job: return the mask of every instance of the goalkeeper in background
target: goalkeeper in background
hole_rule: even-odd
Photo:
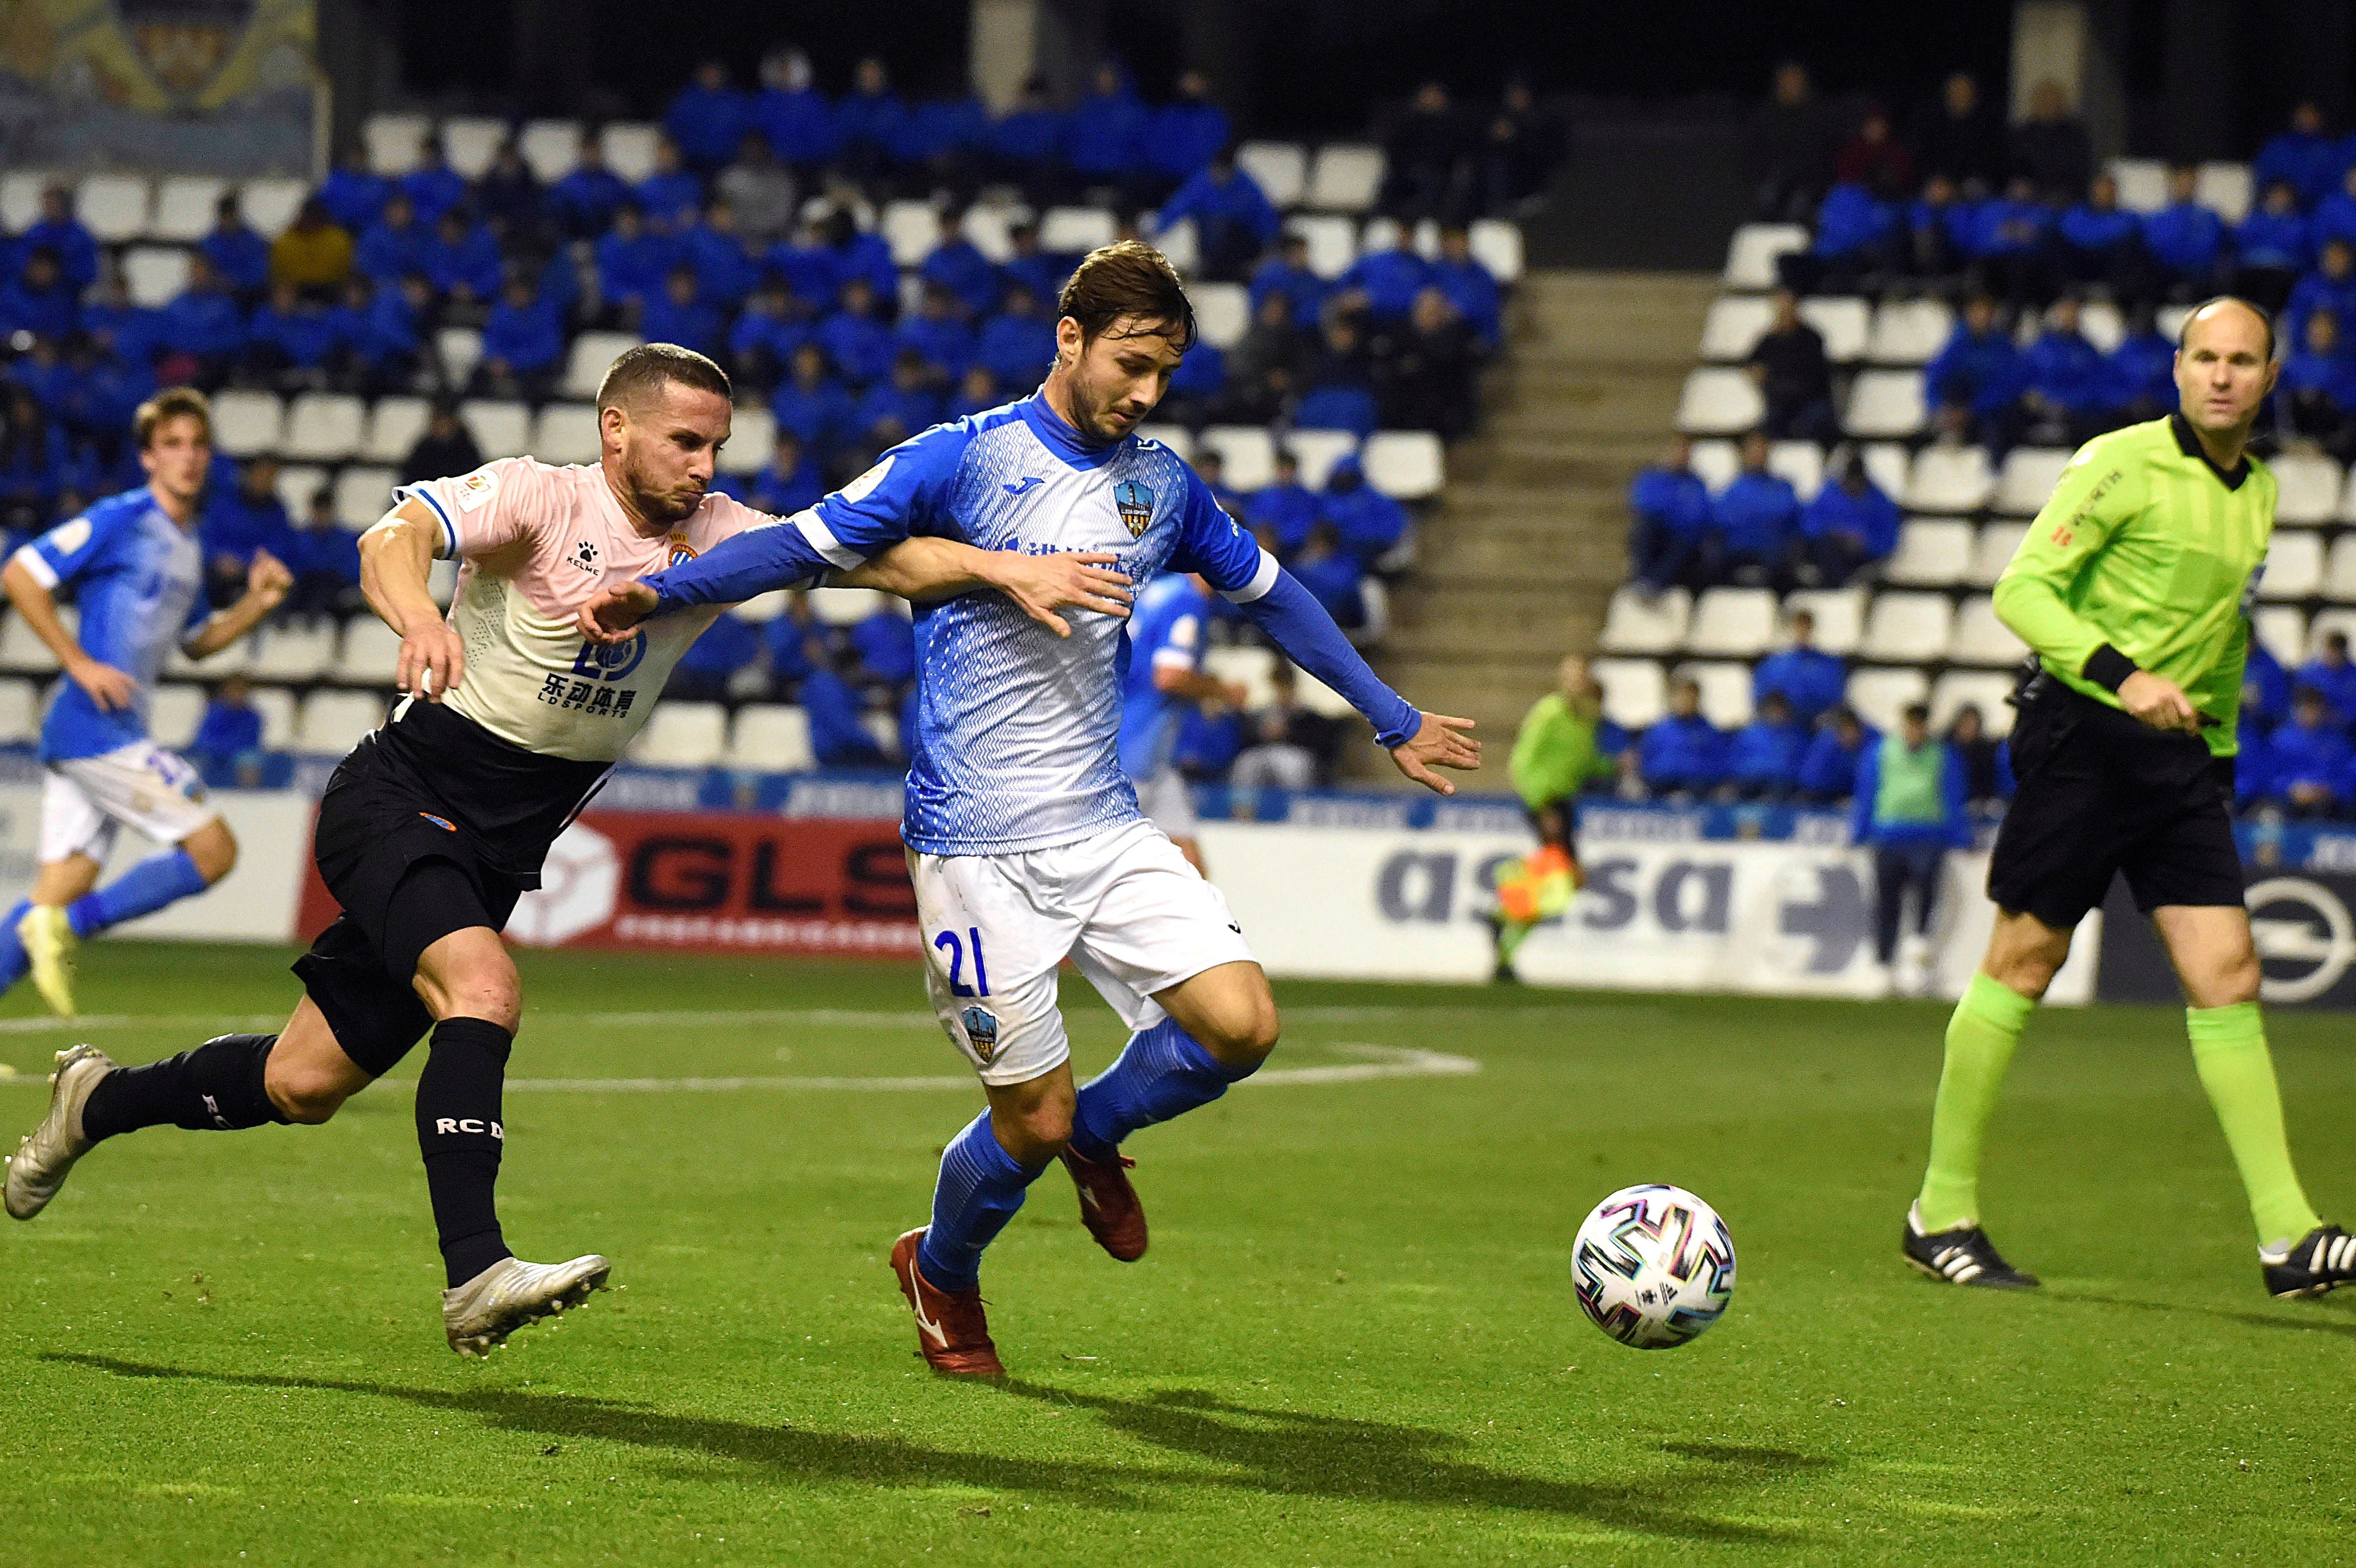
[[[1595,744],[1602,694],[1583,656],[1567,656],[1558,667],[1557,689],[1535,703],[1521,723],[1509,761],[1510,776],[1539,839],[1539,847],[1519,863],[1501,869],[1496,880],[1497,903],[1488,917],[1496,945],[1495,980],[1516,980],[1512,960],[1535,926],[1564,912],[1583,880],[1572,838],[1575,798],[1590,782],[1612,777],[1614,766]]]
[[[2183,988],[2193,1060],[2242,1177],[2255,1222],[2264,1285],[2276,1296],[2317,1295],[2356,1279],[2356,1239],[2319,1219],[2304,1194],[2287,1148],[2280,1096],[2258,1006],[2260,978],[2231,818],[2238,709],[2250,635],[2244,611],[2254,599],[2273,528],[2277,484],[2245,445],[2278,371],[2272,322],[2247,302],[2222,296],[2194,309],[2181,330],[2174,366],[2179,411],[2101,436],[2080,448],[1994,591],[1997,614],[2035,651],[2037,668],[2015,699],[2020,715],[2010,742],[2019,788],[1993,848],[1987,891],[1998,910],[1988,950],[1949,1023],[1926,1176],[1901,1240],[1905,1260],[1931,1277],[1960,1285],[2026,1289],[2038,1282],[2002,1259],[1981,1227],[1976,1184],[1981,1140],[2023,1025],[2068,955],[2073,931],[2120,874],[2163,942]]]

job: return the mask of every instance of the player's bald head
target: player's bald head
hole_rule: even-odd
[[[2218,340],[2218,334],[2229,334],[2237,338],[2254,333],[2263,342],[2263,359],[2269,362],[2275,357],[2276,341],[2273,318],[2263,308],[2239,296],[2217,295],[2200,303],[2186,317],[2179,330],[2179,351],[2190,351],[2198,340],[2222,348],[2225,345]]]
[[[600,413],[614,407],[636,415],[658,405],[667,387],[676,384],[717,396],[725,402],[733,400],[733,387],[724,370],[706,356],[675,344],[655,343],[633,347],[616,358],[601,382],[595,403]]]

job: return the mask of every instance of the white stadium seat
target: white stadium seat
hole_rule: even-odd
[[[347,395],[309,393],[297,396],[291,403],[279,451],[286,457],[327,463],[339,463],[359,453],[363,442],[366,408],[359,398]]]
[[[1835,363],[1848,364],[1865,357],[1869,334],[1869,303],[1863,298],[1844,296],[1821,296],[1804,299],[1798,307],[1801,319],[1816,329],[1824,339],[1826,357]]]
[[[346,528],[359,531],[372,526],[394,507],[395,470],[386,467],[350,465],[340,470],[335,484],[335,511],[337,523]]]
[[[878,229],[891,250],[895,265],[905,268],[919,266],[939,241],[938,214],[930,203],[912,200],[898,200],[888,203],[881,215]]]
[[[1009,226],[1021,218],[1024,209],[1012,209],[1000,207],[978,205],[966,210],[963,227],[964,236],[990,261],[996,264],[1004,264],[1014,253]]]
[[[1997,619],[1988,596],[1977,596],[1965,600],[1956,614],[1947,657],[1955,664],[1988,667],[2010,667],[2019,664],[2029,652],[2025,644]]]
[[[530,413],[522,402],[470,399],[460,405],[460,416],[487,461],[527,454],[530,449]]]
[[[1730,440],[1699,440],[1692,443],[1689,449],[1689,466],[1713,496],[1722,492],[1740,472],[1740,448],[1737,443]]]
[[[794,705],[751,704],[739,709],[730,729],[728,746],[722,759],[725,766],[747,771],[785,773],[811,771],[817,766],[806,710]]]
[[[1158,229],[1152,236],[1153,242],[1182,277],[1193,280],[1200,265],[1198,232],[1193,218],[1183,218],[1168,228]]]
[[[275,486],[276,494],[291,517],[299,523],[306,515],[312,495],[322,485],[333,486],[328,469],[308,464],[289,464],[281,465]]]
[[[297,749],[313,753],[340,755],[350,751],[361,739],[384,724],[388,705],[382,699],[367,693],[325,689],[311,692],[303,701],[296,720]]]
[[[2033,517],[2049,500],[2073,454],[2067,449],[2019,447],[2008,453],[1999,473],[1993,506],[1997,512],[2017,517]]]
[[[2196,178],[2195,201],[2216,211],[2229,224],[2240,224],[2253,207],[2253,181],[2248,165],[2213,161],[2201,164]]]
[[[1911,486],[1912,468],[1912,455],[1904,444],[1893,442],[1864,443],[1858,449],[1869,479],[1887,496],[1895,500],[1907,495]]]
[[[1438,493],[1445,480],[1444,450],[1439,435],[1430,432],[1378,432],[1367,438],[1360,453],[1367,483],[1377,491],[1401,500],[1423,499]]]
[[[1884,302],[1875,309],[1865,357],[1878,364],[1892,366],[1920,366],[1933,358],[1953,334],[1954,315],[1948,304],[1933,297]]]
[[[306,181],[289,177],[273,177],[249,181],[241,187],[241,206],[246,222],[265,239],[273,240],[290,227],[310,188]]]
[[[1749,667],[1739,662],[1698,661],[1684,664],[1671,672],[1670,683],[1691,678],[1700,689],[1700,712],[1711,724],[1722,730],[1737,730],[1750,721],[1751,715],[1751,677]]]
[[[1753,224],[1739,227],[1731,240],[1721,281],[1728,289],[1751,292],[1765,291],[1777,286],[1776,259],[1783,254],[1806,249],[1811,240],[1807,229],[1798,225]]]
[[[1195,312],[1197,325],[1205,341],[1223,349],[1234,347],[1243,336],[1249,325],[1249,299],[1245,285],[1230,283],[1204,283],[1194,285],[1189,292]]]
[[[1358,439],[1352,432],[1305,430],[1293,431],[1284,443],[1299,463],[1301,483],[1312,490],[1322,490],[1333,467],[1344,456],[1352,455],[1359,446]]]
[[[1496,219],[1474,219],[1468,230],[1468,246],[1472,255],[1491,272],[1501,283],[1509,285],[1519,280],[1526,271],[1524,236],[1517,225]]]
[[[509,132],[507,123],[499,119],[477,116],[457,116],[443,121],[440,129],[444,155],[451,167],[470,181],[479,179],[489,165],[498,147]]]
[[[2269,601],[2297,601],[2317,597],[2322,590],[2324,556],[2320,532],[2297,528],[2277,528],[2273,534],[2259,590],[2261,598]]]
[[[214,395],[211,400],[212,427],[215,445],[231,456],[240,457],[277,450],[282,438],[284,413],[280,400],[272,393],[230,389]]]
[[[1676,418],[1676,428],[1689,434],[1730,434],[1747,431],[1757,425],[1764,415],[1764,404],[1759,389],[1741,370],[1731,368],[1698,368],[1689,374],[1683,389]]]
[[[1992,523],[1982,528],[1975,545],[1973,561],[1965,580],[1975,586],[1990,587],[1998,580],[2027,535],[2029,524],[2024,523]]]
[[[56,657],[21,615],[10,613],[0,626],[0,669],[18,673],[48,674],[59,668]],[[59,606],[59,617],[70,631],[78,625],[78,612],[70,605]]]
[[[257,679],[279,683],[298,684],[320,678],[335,662],[337,652],[336,628],[330,622],[307,625],[273,625],[256,633],[249,673]]]
[[[1916,454],[1908,486],[1899,498],[1910,509],[1940,514],[1975,513],[1986,507],[1994,493],[1996,481],[1984,447],[1933,444]]]
[[[659,128],[651,123],[626,122],[608,122],[600,132],[600,145],[605,162],[623,180],[636,184],[653,173],[659,135]]]
[[[734,410],[730,437],[721,453],[718,465],[723,473],[754,475],[767,464],[774,453],[776,433],[774,417],[766,406],[738,403]],[[590,404],[594,430],[594,406]],[[581,461],[591,462],[598,460],[594,455]]]
[[[567,176],[578,165],[584,129],[578,122],[570,120],[534,120],[524,127],[519,139],[519,152],[534,175],[542,184],[552,184]]]
[[[1691,595],[1684,588],[1671,588],[1648,603],[1636,587],[1624,585],[1612,592],[1598,645],[1612,654],[1664,654],[1676,651],[1684,643],[1692,608]]]
[[[732,613],[739,619],[750,624],[762,624],[783,616],[789,607],[792,596],[790,591],[779,589],[764,592],[736,605]]]
[[[1699,356],[1706,360],[1719,362],[1739,362],[1746,359],[1772,320],[1772,301],[1762,295],[1723,295],[1714,301],[1705,317]]]
[[[2295,607],[2278,605],[2259,605],[2252,616],[2254,636],[2286,667],[2293,667],[2304,661],[2308,656],[2308,627],[2305,613]]]
[[[647,724],[628,748],[629,760],[648,767],[702,768],[719,763],[725,747],[728,711],[717,702],[671,702],[659,704]]]
[[[216,204],[229,183],[220,178],[196,176],[173,176],[160,181],[155,191],[154,210],[147,232],[155,239],[186,244],[198,240],[213,229],[216,219]]]
[[[1912,436],[1921,431],[1928,420],[1921,374],[1909,370],[1864,370],[1854,379],[1844,427],[1852,435],[1868,439],[1898,439]]]
[[[1862,635],[1868,597],[1865,589],[1853,587],[1833,590],[1800,591],[1786,596],[1782,607],[1786,624],[1792,615],[1804,609],[1815,615],[1814,645],[1822,651],[1846,656],[1854,653]]]
[[[2356,534],[2344,534],[2333,543],[2328,554],[2321,596],[2331,603],[2342,604],[2356,604]]]
[[[12,232],[21,232],[40,220],[41,197],[47,187],[59,177],[43,171],[14,170],[0,176],[0,226]]]
[[[2278,482],[2278,496],[2276,514],[2278,524],[2319,525],[2336,520],[2344,477],[2339,464],[2329,457],[2314,453],[2286,452],[2270,460],[2267,465]]]
[[[2182,327],[2191,312],[2191,306],[2183,304],[2166,304],[2158,307],[2155,318],[2155,325],[2159,334],[2172,342],[2180,338]]]
[[[1888,582],[1902,586],[1939,587],[1965,581],[1973,555],[1976,531],[1967,521],[1944,517],[1915,517],[1902,523],[1896,549],[1885,564],[1883,576]]]
[[[1246,494],[1274,482],[1274,441],[1266,428],[1250,426],[1214,426],[1200,432],[1199,445],[1220,453],[1224,481],[1229,488]]]
[[[96,239],[106,243],[122,243],[147,233],[151,211],[151,187],[145,177],[115,175],[97,175],[83,179],[77,190],[76,207],[79,219]]]
[[[641,343],[642,339],[635,334],[594,331],[583,333],[573,342],[560,391],[561,396],[585,401],[594,401],[607,369],[620,355]]]
[[[886,597],[878,591],[860,588],[820,588],[811,591],[809,600],[814,618],[820,624],[837,626],[852,625],[865,619],[885,605]]]
[[[2302,651],[2296,659],[2286,658],[2281,661],[2289,667],[2321,656],[2325,639],[2330,633],[2339,632],[2356,643],[2356,611],[2330,609],[2319,612],[2306,631]]]
[[[2111,159],[2106,166],[2117,185],[2119,207],[2128,211],[2139,213],[2158,212],[2168,204],[2168,166],[2160,159],[2123,157]]]
[[[250,704],[262,719],[262,746],[267,751],[285,751],[293,748],[297,730],[296,720],[297,706],[294,694],[281,688],[262,686],[255,688],[250,694]],[[223,673],[211,669],[209,660],[209,673]]]
[[[427,399],[403,395],[379,398],[372,407],[359,453],[370,462],[397,464],[403,462],[427,428],[430,408]]]
[[[396,677],[401,636],[374,614],[362,614],[353,617],[347,624],[338,660],[330,673],[333,678],[347,684],[390,687]]]
[[[1905,706],[1927,699],[1929,683],[1922,670],[1913,668],[1865,667],[1853,671],[1846,688],[1846,700],[1866,724],[1878,731],[1887,731],[1899,727]]]
[[[1054,254],[1082,254],[1112,243],[1118,236],[1113,214],[1102,208],[1091,207],[1058,207],[1048,208],[1039,222],[1040,249]]]
[[[134,304],[150,309],[161,308],[186,289],[190,270],[191,251],[177,247],[132,246],[123,252],[121,266],[126,291]]]
[[[1979,709],[1985,731],[1993,738],[2009,734],[2017,713],[2008,699],[2015,684],[2009,675],[1958,670],[1953,670],[1940,676],[1933,685],[1929,696],[1933,729],[1943,733],[1953,721],[1957,709],[1969,704]]]
[[[1698,655],[1730,657],[1753,657],[1766,651],[1774,639],[1776,625],[1776,603],[1773,595],[1765,589],[1714,588],[1704,592],[1695,605],[1685,638],[1687,650]]]
[[[1660,664],[1647,659],[1599,658],[1590,665],[1590,672],[1602,689],[1602,712],[1606,720],[1630,731],[1644,729],[1657,721],[1666,711],[1665,680]]]
[[[1356,235],[1355,224],[1349,219],[1328,215],[1301,214],[1286,219],[1286,230],[1301,236],[1307,246],[1307,263],[1311,271],[1322,278],[1333,278],[1346,271],[1356,259]]]
[[[1306,206],[1322,210],[1363,212],[1372,208],[1385,175],[1385,156],[1379,147],[1351,144],[1330,144],[1319,149],[1312,164],[1305,197]]]
[[[156,742],[172,749],[184,748],[194,736],[209,701],[202,687],[183,683],[158,684],[152,696],[147,720],[148,732]],[[31,689],[29,681],[0,682],[0,708],[5,707],[8,690],[17,688]],[[5,734],[5,720],[0,720],[0,734]]]
[[[1947,649],[1953,623],[1953,607],[1943,594],[1910,592],[1888,592],[1873,599],[1858,649],[1861,657],[1890,662],[1926,662],[1941,658]]]
[[[533,420],[527,450],[534,456],[552,464],[585,464],[597,463],[601,456],[601,441],[595,407],[587,402],[551,402],[542,406]]]
[[[1280,209],[1299,205],[1306,187],[1308,161],[1302,147],[1290,143],[1248,142],[1237,148],[1236,163],[1258,183],[1271,204]]]
[[[1825,478],[1825,456],[1822,449],[1811,442],[1788,441],[1773,443],[1770,449],[1767,464],[1768,470],[1790,482],[1802,503],[1812,501],[1822,488]]]
[[[2081,332],[2094,346],[2106,355],[2114,353],[2125,337],[2125,324],[2118,308],[2108,301],[2087,301],[2081,309]]]
[[[446,383],[455,387],[464,387],[482,357],[481,332],[472,327],[446,326],[437,330],[434,341]]]
[[[365,123],[364,133],[369,165],[376,174],[395,177],[408,172],[416,165],[420,144],[430,126],[426,116],[420,114],[375,114]]]
[[[1142,439],[1158,442],[1184,461],[1192,461],[1194,451],[1193,433],[1182,426],[1148,423],[1140,425],[1136,433]]]

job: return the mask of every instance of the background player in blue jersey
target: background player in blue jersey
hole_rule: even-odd
[[[1154,579],[1136,598],[1123,652],[1126,667],[1119,753],[1121,768],[1136,791],[1141,814],[1166,835],[1198,872],[1208,873],[1195,837],[1195,816],[1188,786],[1172,760],[1179,729],[1187,707],[1215,701],[1240,709],[1246,698],[1242,688],[1205,673],[1205,634],[1211,614],[1207,585],[1200,575],[1171,572]]]
[[[21,548],[0,571],[0,581],[17,613],[58,657],[64,672],[42,726],[38,755],[47,767],[37,877],[29,896],[0,922],[0,990],[21,977],[28,965],[43,997],[59,1014],[72,1016],[71,959],[79,940],[201,891],[229,873],[237,859],[237,840],[210,805],[195,769],[148,738],[147,715],[154,686],[171,647],[200,660],[244,636],[282,602],[293,582],[288,570],[265,551],[254,553],[244,594],[230,608],[211,613],[202,595],[202,560],[196,536],[199,499],[212,457],[209,405],[202,393],[185,388],[165,391],[138,409],[134,426],[148,485],[103,500]],[[169,848],[92,891],[122,825]],[[69,592],[80,605],[78,628],[66,629],[56,601]]]
[[[918,700],[904,822],[936,1013],[981,1077],[990,1104],[944,1151],[930,1224],[901,1236],[892,1260],[929,1364],[944,1373],[1001,1373],[979,1292],[979,1259],[1047,1165],[1061,1157],[1079,1187],[1083,1221],[1108,1253],[1130,1262],[1146,1251],[1146,1225],[1119,1147],[1129,1134],[1215,1099],[1265,1060],[1279,1036],[1273,996],[1221,896],[1142,815],[1119,757],[1122,624],[1110,615],[1075,613],[1066,637],[1045,634],[999,595],[972,593],[917,608]],[[1170,263],[1151,247],[1127,240],[1089,254],[1062,289],[1054,368],[1033,397],[928,430],[785,526],[746,531],[691,561],[592,599],[580,613],[584,635],[620,642],[641,619],[809,580],[811,551],[846,571],[911,535],[944,536],[985,549],[1045,553],[1109,550],[1140,590],[1162,573],[1200,573],[1300,664],[1365,714],[1404,774],[1444,795],[1454,788],[1431,770],[1478,766],[1471,720],[1421,714],[1376,678],[1315,600],[1217,507],[1207,485],[1165,446],[1135,435],[1194,339],[1194,312]],[[1135,1033],[1113,1067],[1076,1091],[1057,997],[1058,965],[1069,956]]]

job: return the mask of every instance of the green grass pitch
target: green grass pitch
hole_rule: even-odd
[[[2032,1297],[1932,1286],[1900,1265],[1895,1240],[1922,1157],[1944,1008],[1290,983],[1281,1066],[1361,1062],[1365,1044],[1471,1056],[1478,1074],[1255,1084],[1135,1142],[1153,1251],[1125,1268],[1091,1246],[1061,1172],[1043,1178],[984,1273],[1009,1384],[950,1384],[924,1371],[884,1254],[925,1213],[937,1148],[977,1105],[971,1086],[510,1092],[503,1218],[526,1256],[606,1251],[623,1288],[471,1365],[441,1342],[436,1259],[405,1092],[382,1085],[326,1128],[135,1135],[96,1153],[38,1221],[0,1229],[0,1558],[18,1563],[1266,1563],[2338,1560],[2353,1522],[2347,1387],[2356,1304],[2266,1301],[2237,1183],[2169,1009],[2051,1013],[2033,1022],[1990,1147],[1989,1219],[2007,1253],[2049,1282]],[[908,966],[530,955],[518,1078],[958,1078]],[[1569,1236],[1605,1191],[1654,1179],[1692,1186],[1726,1215],[1740,1251],[1740,1289],[1716,1330],[1676,1352],[1628,1351],[1584,1322],[1568,1283]],[[30,1079],[78,1035],[139,1061],[287,1008],[295,992],[275,951],[103,943],[84,955],[85,1026],[49,1027],[22,994],[0,1009],[0,1059]],[[2276,1015],[2272,1029],[2308,1188],[2328,1214],[2356,1215],[2356,1065],[2344,1020]],[[1080,1067],[1109,1060],[1119,1028],[1078,979],[1066,984]],[[0,1084],[0,1125],[12,1139],[44,1103],[27,1082]]]

